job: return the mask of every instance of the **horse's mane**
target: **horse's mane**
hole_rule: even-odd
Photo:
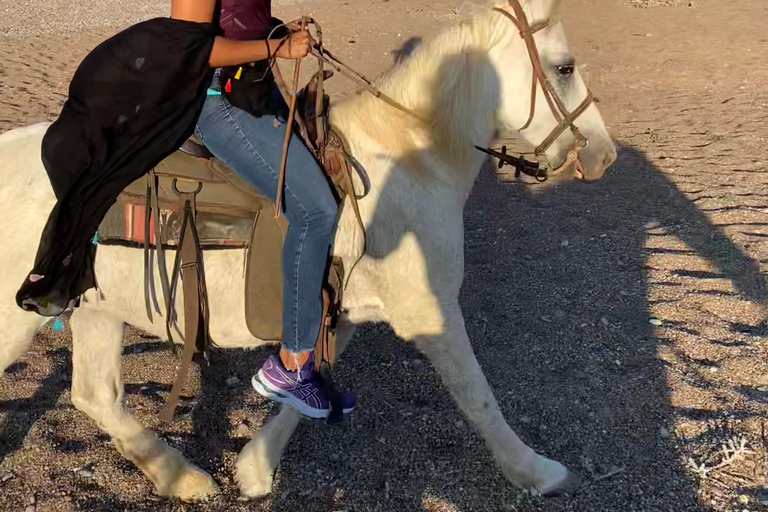
[[[468,144],[495,119],[489,118],[497,109],[498,95],[486,94],[498,80],[487,56],[489,51],[509,28],[500,16],[494,16],[487,7],[467,16],[423,43],[411,46],[410,51],[396,55],[396,63],[376,80],[375,86],[416,114],[411,117],[367,93],[347,99],[335,106],[336,113],[353,122],[355,131],[362,130],[396,156],[433,149],[446,161],[458,164],[465,160]]]

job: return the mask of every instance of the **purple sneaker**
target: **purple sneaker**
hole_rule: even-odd
[[[257,392],[266,397],[277,402],[287,404],[302,414],[312,418],[326,418],[330,411],[330,403],[324,391],[320,380],[314,370],[314,359],[312,354],[300,371],[289,371],[283,365],[278,355],[273,355],[267,360],[259,371],[252,379],[252,385]],[[339,392],[344,415],[354,409],[355,403],[354,395],[346,392]]]

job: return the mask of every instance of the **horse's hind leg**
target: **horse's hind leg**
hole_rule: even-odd
[[[124,325],[121,319],[96,311],[91,303],[86,303],[72,315],[73,345],[73,376],[72,401],[77,408],[84,412],[114,439],[116,446],[123,456],[137,465],[153,483],[159,495],[177,497],[185,501],[192,501],[210,497],[218,491],[218,487],[208,474],[189,463],[179,451],[169,446],[141,424],[124,405],[124,390],[121,378],[121,356],[124,333]]]
[[[260,428],[254,435],[251,441],[243,448],[238,458],[236,477],[243,495],[252,498],[268,495],[272,489],[273,473],[278,465],[284,450],[287,446],[300,422],[302,416],[292,408],[284,406],[276,417]],[[349,343],[355,331],[355,325],[342,321],[337,330],[337,354],[341,354]]]

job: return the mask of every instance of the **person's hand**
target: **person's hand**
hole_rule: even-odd
[[[299,59],[304,57],[309,53],[310,47],[310,43],[309,32],[306,30],[301,30],[292,33],[286,41],[282,45],[278,53],[279,57],[287,59]]]

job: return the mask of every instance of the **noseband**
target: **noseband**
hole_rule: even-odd
[[[541,84],[543,94],[557,122],[557,126],[553,130],[535,149],[534,153],[537,157],[542,155],[566,129],[570,129],[575,140],[569,151],[564,163],[551,172],[556,174],[578,159],[578,152],[586,146],[588,141],[573,123],[595,100],[593,94],[588,90],[586,97],[573,112],[569,112],[545,73],[533,36],[537,32],[548,26],[550,21],[544,20],[531,26],[518,0],[508,0],[514,15],[504,9],[496,7],[492,9],[502,14],[513,22],[526,45],[533,69],[529,118],[520,131],[528,128],[533,119],[536,105],[537,85]],[[516,169],[516,176],[523,173],[533,177],[542,182],[548,180],[547,170],[539,168],[538,162],[528,162],[523,159],[508,156],[504,150],[504,158],[500,160],[499,168],[505,164],[514,165]]]

